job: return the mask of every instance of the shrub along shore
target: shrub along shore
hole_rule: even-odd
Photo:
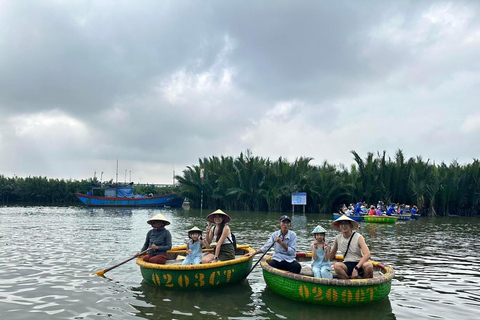
[[[200,159],[198,165],[188,166],[183,172],[183,176],[176,176],[178,184],[172,187],[157,187],[145,185],[134,185],[134,193],[159,195],[173,192],[188,199],[192,208],[200,208],[203,192],[203,208],[233,210],[291,212],[291,193],[307,192],[306,212],[319,213],[337,212],[341,205],[363,201],[369,204],[374,204],[378,202],[417,205],[422,215],[451,215],[478,216],[480,212],[480,161],[474,158],[472,163],[461,165],[457,162],[436,164],[419,156],[406,159],[400,149],[392,158],[383,153],[368,153],[365,158],[360,157],[357,152],[351,150],[355,163],[348,167],[341,165],[333,165],[325,162],[321,165],[311,165],[313,158],[299,157],[292,163],[281,157],[276,160],[254,156],[248,150],[237,157],[214,156]],[[76,180],[50,179],[43,177],[10,178],[0,175],[0,203],[4,205],[21,204],[62,205],[80,204],[73,193],[86,193],[91,190],[93,184],[99,184],[98,179]],[[203,180],[200,174],[203,167]],[[112,184],[113,180],[103,183]]]

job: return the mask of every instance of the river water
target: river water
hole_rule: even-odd
[[[79,207],[0,207],[0,319],[212,319],[471,319],[478,319],[477,313],[480,308],[480,264],[479,251],[480,219],[459,217],[437,218],[422,217],[419,221],[398,222],[394,225],[371,224],[362,222],[360,232],[364,235],[372,253],[372,259],[392,266],[396,272],[389,298],[368,306],[341,308],[311,305],[288,300],[273,293],[265,286],[260,265],[242,283],[213,291],[189,292],[173,292],[151,286],[143,282],[138,265],[131,261],[105,274],[105,278],[91,274],[104,269],[128,258],[141,249],[145,235],[150,228],[146,221],[157,213],[163,213],[172,223],[167,228],[171,231],[174,246],[186,244],[188,230],[194,226],[205,228],[207,211],[172,209],[94,209]],[[279,213],[228,212],[232,218],[230,225],[237,238],[237,244],[249,244],[255,248],[262,246],[270,234],[278,228]],[[298,236],[298,251],[306,251],[311,241],[311,232],[318,223],[331,231],[332,214],[302,214],[294,214],[291,228]],[[326,234],[330,241],[337,233],[333,230]]]

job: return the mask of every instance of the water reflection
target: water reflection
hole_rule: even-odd
[[[148,319],[168,318],[172,315],[182,315],[192,317],[192,319],[216,318],[223,319],[230,317],[236,317],[242,314],[247,315],[252,314],[252,310],[251,297],[253,293],[251,288],[247,281],[226,287],[221,287],[215,290],[197,291],[170,291],[163,288],[152,286],[142,281],[140,286],[131,288],[138,302],[131,305],[138,310],[137,316]]]
[[[260,298],[269,313],[278,317],[284,317],[290,319],[309,319],[316,314],[318,318],[327,319],[357,320],[360,319],[396,319],[395,315],[393,314],[391,304],[388,298],[373,304],[364,306],[348,307],[323,306],[298,302],[290,300],[284,297],[280,297],[267,287],[261,294]]]

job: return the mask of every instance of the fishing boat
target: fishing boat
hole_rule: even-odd
[[[75,193],[76,197],[85,205],[91,207],[181,207],[183,203],[183,199],[173,194],[169,194],[158,196],[149,195],[149,196],[134,195],[133,190],[133,183],[122,185],[117,184],[107,185],[98,185],[92,186],[92,191],[87,194]],[[104,196],[96,196],[95,193],[96,189],[104,192]]]
[[[94,207],[182,207],[183,199],[179,198],[174,194],[170,194],[159,196],[148,197],[138,198],[114,197],[104,197],[94,196],[77,193],[75,194],[77,197],[84,205]]]
[[[239,282],[246,278],[252,267],[253,257],[244,257],[244,254],[255,251],[249,245],[237,245],[235,260],[221,261],[213,263],[193,265],[183,265],[181,264],[186,254],[186,246],[177,247],[173,248],[167,252],[168,259],[166,264],[163,265],[146,262],[139,258],[135,261],[140,267],[141,273],[144,281],[151,285],[161,287],[170,290],[202,290],[215,288]],[[203,249],[205,253],[214,249]]]
[[[361,216],[352,215],[348,216],[348,217],[355,221],[359,222],[364,221],[364,216]],[[334,213],[333,215],[334,219],[335,220],[339,218],[340,216],[341,218],[341,214]]]
[[[374,215],[372,216],[369,215],[364,217],[364,221],[367,222],[376,223],[380,223],[393,224],[397,222],[398,218],[397,216],[389,216],[385,215],[379,216]]]
[[[263,276],[267,285],[273,292],[290,299],[298,301],[323,305],[338,306],[349,306],[369,304],[386,298],[390,292],[391,288],[391,282],[394,277],[394,269],[382,263],[371,261],[374,267],[374,277],[370,279],[352,279],[348,280],[333,278],[334,279],[318,278],[314,277],[310,267],[306,266],[302,266],[302,271],[299,275],[272,267],[266,262],[272,258],[270,257],[261,261],[261,266],[263,270]],[[311,264],[311,254],[297,253],[297,260],[302,264]],[[341,256],[336,258],[341,260]]]

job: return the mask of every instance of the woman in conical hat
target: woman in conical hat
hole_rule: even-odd
[[[373,278],[373,266],[371,262],[369,262],[370,256],[370,252],[363,236],[353,230],[357,230],[359,226],[357,222],[346,216],[341,216],[331,224],[332,228],[342,233],[336,236],[333,247],[330,254],[330,259],[333,260],[337,251],[340,250],[344,257],[343,262],[336,262],[334,265],[334,269],[338,278],[343,279],[356,278],[360,277],[365,278]]]
[[[233,243],[230,227],[226,224],[232,219],[223,211],[219,209],[209,214],[206,218],[209,223],[207,227],[206,230],[206,239],[209,245],[214,239],[217,243],[213,254],[208,254],[203,257],[201,263],[210,263],[220,261],[233,260],[235,257],[235,250]],[[212,227],[210,223],[216,224]]]
[[[141,250],[142,252],[148,248],[152,248],[143,258],[144,261],[152,263],[161,264],[165,264],[167,257],[167,251],[171,249],[172,245],[171,235],[169,231],[164,227],[170,224],[166,217],[162,214],[158,214],[153,217],[146,222],[151,225],[152,229],[147,233],[145,242]]]

